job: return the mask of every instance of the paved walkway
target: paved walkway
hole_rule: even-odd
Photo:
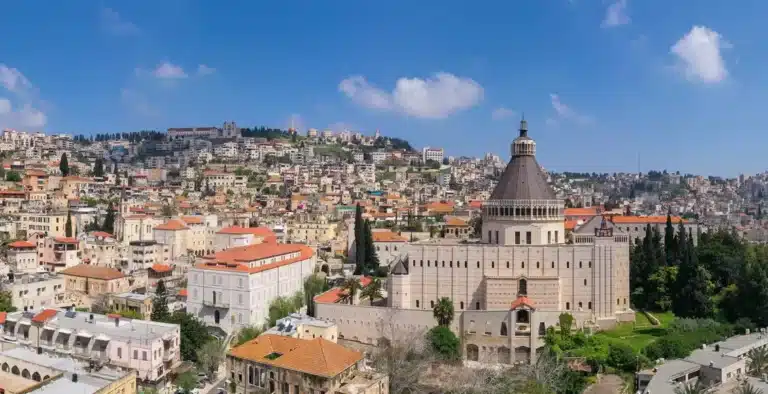
[[[600,375],[600,378],[598,382],[588,387],[584,392],[584,394],[614,394],[621,393],[624,386],[624,382],[620,376],[616,375]]]

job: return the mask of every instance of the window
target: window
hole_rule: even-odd
[[[588,302],[588,309],[591,310],[592,308],[592,302]]]
[[[433,308],[434,308],[434,302],[432,299],[430,302],[430,307]]]
[[[552,239],[552,232],[550,231],[548,231],[547,236],[547,242],[548,244],[551,243]]]
[[[442,266],[444,269],[445,265],[445,261],[442,261]]]
[[[491,230],[488,230],[488,242],[491,243],[492,243],[492,236],[491,238],[492,233]]]
[[[476,302],[476,310],[479,310],[480,308],[480,302]]]
[[[142,360],[145,360],[146,362],[147,358],[147,353],[148,352],[144,351],[142,353]]]
[[[582,307],[582,302],[578,302],[578,306],[580,310]]]
[[[134,359],[138,359],[138,350],[134,350],[133,357]]]
[[[520,244],[520,232],[515,232],[515,244]]]
[[[588,268],[592,268],[592,263],[590,260],[588,263]]]
[[[506,263],[506,268],[509,269],[510,268],[510,264],[508,260]]]
[[[566,310],[570,310],[570,303],[568,302],[566,302]]]
[[[579,268],[582,268],[582,261],[579,261]]]
[[[558,243],[559,242],[558,238],[558,234],[559,232],[557,229],[555,232],[555,243]]]
[[[431,264],[429,260],[427,262],[427,267],[430,267],[430,263]]]
[[[583,280],[584,286],[587,286],[587,279],[585,279]]]
[[[500,333],[501,336],[508,336],[508,331],[506,322],[502,322],[501,324]]]
[[[522,296],[527,295],[527,280],[525,279],[520,279],[518,283],[518,295]]]
[[[570,264],[567,260],[566,264],[566,268],[570,268]]]
[[[449,268],[453,268],[453,264],[452,261],[449,261]]]
[[[465,261],[465,266],[463,267],[468,268],[468,261]]]
[[[477,261],[477,268],[480,268],[480,263],[481,262]]]
[[[617,298],[617,302],[616,305],[620,305],[620,300],[621,299]]]
[[[532,244],[532,234],[529,230],[529,232],[526,232],[526,244]]]
[[[423,267],[423,260],[420,260],[420,267]]]
[[[553,260],[551,263],[551,268],[555,268],[555,263]]]
[[[118,358],[120,358],[121,360],[122,356],[122,348],[117,347],[119,348],[117,348],[117,352]]]
[[[521,264],[521,268],[524,269],[525,269],[525,262],[522,262]]]
[[[420,307],[420,303],[419,300],[416,300],[416,308],[419,308]],[[617,299],[617,303],[618,305],[618,301]]]
[[[416,266],[416,262],[417,261],[413,260],[413,265],[411,266],[415,267]]]
[[[492,261],[491,266],[493,268],[495,268],[495,263],[496,262]]]
[[[462,302],[464,301],[460,302],[460,309],[463,310],[464,308],[464,302]]]
[[[536,263],[536,267],[537,269],[540,268],[540,262],[537,261]]]

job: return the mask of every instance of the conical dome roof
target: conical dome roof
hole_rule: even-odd
[[[527,122],[522,119],[519,137],[515,139],[512,145],[512,156],[501,177],[500,181],[491,194],[490,200],[553,200],[557,199],[555,192],[549,184],[545,175],[535,158],[535,142],[527,134]]]

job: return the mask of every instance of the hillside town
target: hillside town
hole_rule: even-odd
[[[248,128],[229,120],[220,125],[91,135],[45,134],[6,129],[0,138],[0,241],[0,378],[5,393],[320,393],[325,394],[518,392],[529,393],[579,393],[607,369],[585,353],[571,352],[563,341],[589,343],[631,327],[667,325],[664,301],[636,283],[637,255],[662,240],[669,259],[678,259],[674,275],[683,275],[687,256],[724,231],[749,246],[768,242],[768,222],[763,215],[768,173],[728,179],[662,170],[630,173],[578,173],[553,171],[537,161],[536,133],[523,121],[497,144],[509,145],[509,155],[453,156],[436,146],[414,148],[405,140],[376,132]],[[678,384],[694,379],[724,392],[747,382],[768,392],[766,380],[746,376],[756,352],[768,344],[759,319],[751,332],[735,328],[687,355],[655,357],[633,355],[632,380],[616,383],[632,392],[673,393]],[[543,368],[553,368],[549,383],[540,379]],[[610,357],[599,359],[611,370],[619,370]]]

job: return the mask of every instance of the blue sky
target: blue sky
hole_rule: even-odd
[[[637,170],[657,169],[723,175],[765,171],[767,164],[762,154],[768,140],[764,103],[768,102],[768,76],[763,70],[768,52],[763,15],[768,14],[768,2],[757,0],[722,1],[718,0],[599,0],[413,1],[363,2],[350,0],[314,1],[70,1],[30,0],[4,4],[0,26],[0,127],[83,134],[219,124],[232,119],[242,126],[265,125],[287,127],[292,120],[301,127],[352,129],[406,138],[417,146],[443,146],[449,155],[478,155],[491,151],[506,158],[522,112],[539,147],[539,160],[547,169],[609,172]]]

